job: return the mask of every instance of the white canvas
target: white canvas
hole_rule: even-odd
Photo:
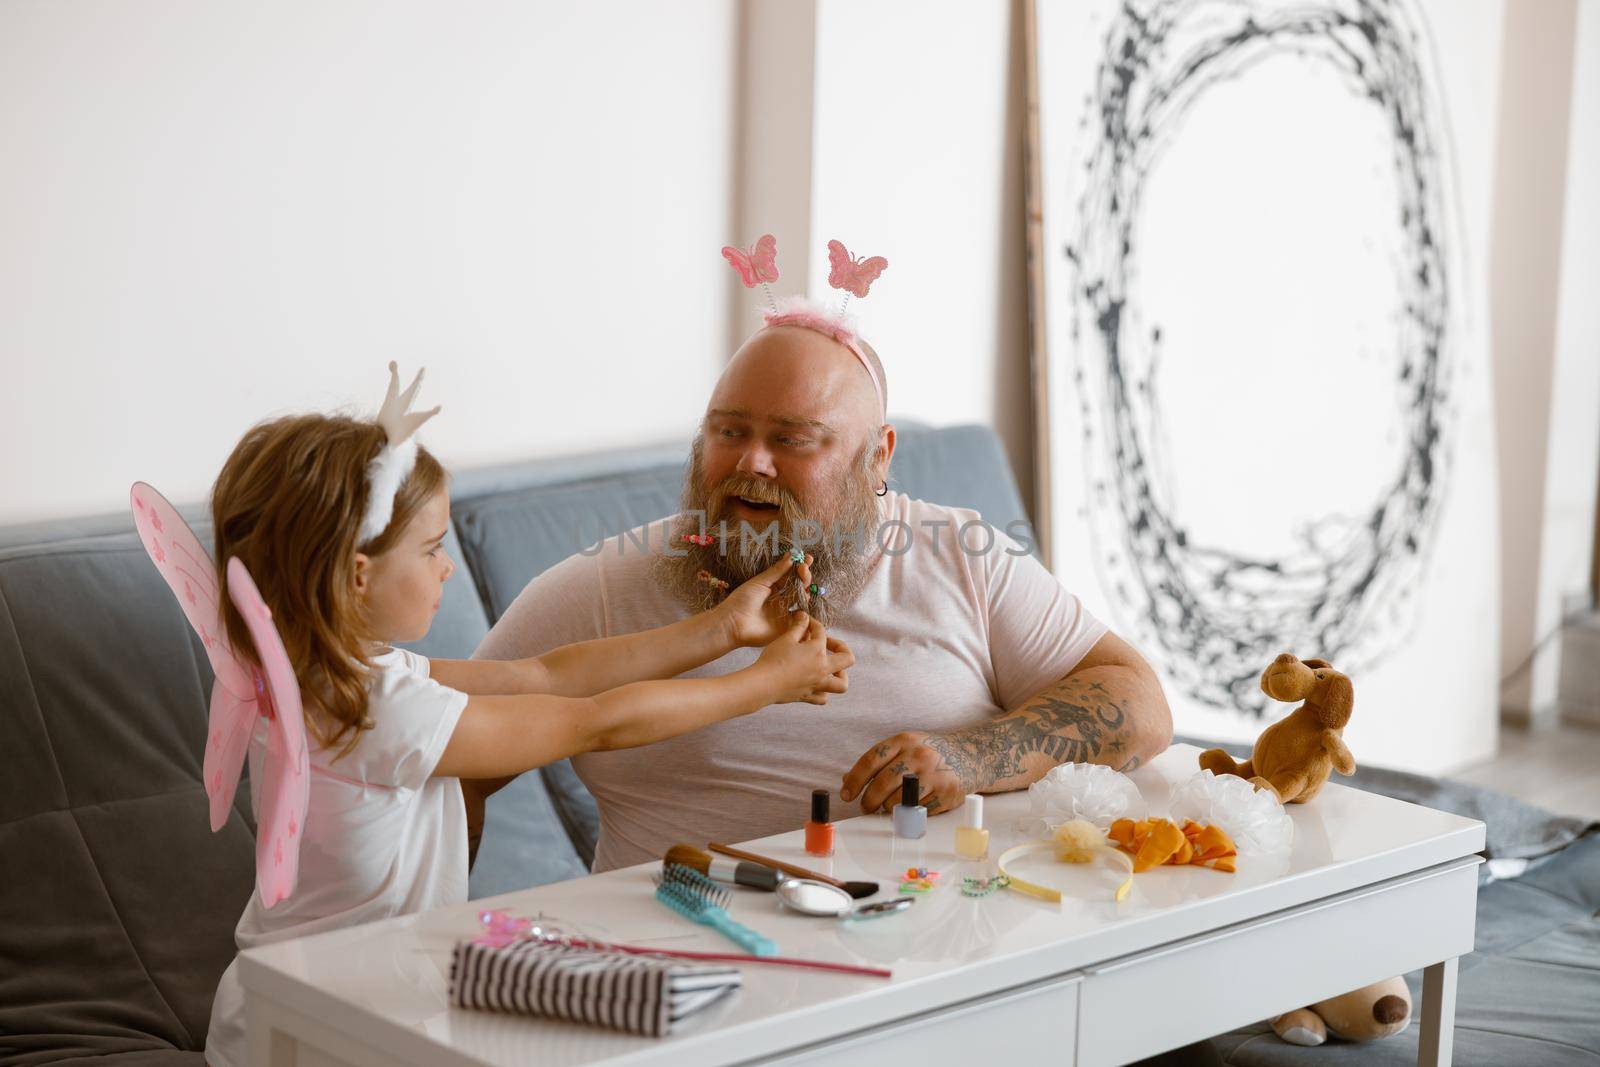
[[[1040,0],[1037,35],[1053,568],[1159,668],[1183,735],[1247,740],[1288,709],[1260,694],[1258,675],[1278,651],[1328,658],[1354,679],[1357,701],[1346,736],[1360,761],[1437,772],[1490,755],[1496,742],[1497,554],[1485,273],[1501,10],[1499,2],[1204,0]]]

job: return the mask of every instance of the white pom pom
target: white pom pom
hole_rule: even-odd
[[[1268,791],[1258,790],[1246,779],[1233,775],[1218,776],[1206,769],[1194,775],[1174,790],[1170,807],[1172,819],[1181,824],[1186,818],[1202,824],[1215,825],[1229,835],[1242,855],[1287,854],[1292,844],[1293,822],[1282,804]]]
[[[1057,826],[1075,819],[1085,820],[1104,830],[1119,818],[1142,819],[1147,813],[1147,806],[1136,785],[1125,775],[1101,765],[1067,763],[1056,767],[1029,788],[1030,814],[1021,827],[1023,832],[1036,836],[1050,836]]]

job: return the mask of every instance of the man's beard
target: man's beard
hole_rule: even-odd
[[[813,557],[810,567],[813,584],[826,591],[824,596],[801,595],[797,578],[790,578],[776,593],[786,608],[804,607],[825,626],[832,625],[861,591],[878,550],[879,501],[872,482],[876,456],[868,444],[847,467],[837,497],[828,503],[802,500],[773,482],[736,471],[708,491],[704,486],[703,438],[695,438],[681,496],[681,515],[669,534],[668,552],[657,558],[657,577],[664,589],[696,611],[714,606],[726,593],[766,569],[796,544]],[[730,517],[728,503],[735,497],[776,505],[770,519],[753,521]],[[703,545],[687,538],[711,536]]]

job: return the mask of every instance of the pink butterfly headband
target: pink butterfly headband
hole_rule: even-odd
[[[769,308],[764,314],[766,327],[794,325],[820,333],[837,341],[853,354],[869,376],[881,411],[886,408],[882,382],[862,348],[862,343],[845,311],[851,295],[865,299],[871,285],[889,265],[884,257],[857,258],[852,256],[841,242],[831,239],[827,245],[830,263],[829,286],[845,291],[844,299],[836,310],[825,309],[801,296],[788,297],[781,302],[775,300],[767,283],[778,280],[775,236],[763,235],[748,251],[727,245],[720,250],[748,289],[761,284],[768,298]]]

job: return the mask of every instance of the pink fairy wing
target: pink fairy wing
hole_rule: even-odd
[[[250,631],[262,669],[254,678],[262,712],[269,718],[269,736],[257,820],[257,884],[263,905],[270,908],[293,893],[297,879],[299,850],[309,801],[309,764],[299,686],[270,612],[242,561],[233,557],[227,564],[228,593]]]
[[[210,805],[210,826],[215,832],[227,821],[257,712],[252,668],[235,655],[222,624],[219,590],[210,558],[182,517],[160,493],[144,482],[135,482],[130,491],[130,504],[139,540],[178,601],[188,621],[200,637],[215,675],[210,708],[203,777]]]

